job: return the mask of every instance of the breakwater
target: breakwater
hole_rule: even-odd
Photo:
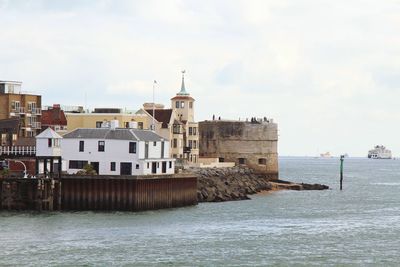
[[[187,175],[146,176],[64,176],[60,179],[42,178],[29,179],[15,178],[0,179],[0,210],[65,210],[63,211],[74,210],[78,211],[85,210],[122,211],[137,211],[188,206],[197,204],[197,179],[194,175]]]
[[[279,190],[322,190],[329,189],[328,185],[316,184],[294,183],[280,180],[270,179],[268,175],[257,173],[255,173],[252,169],[240,167],[233,167],[231,168],[191,168],[186,172],[196,175],[198,179],[197,197],[199,202],[217,202],[250,199],[249,195],[256,194],[261,192]]]

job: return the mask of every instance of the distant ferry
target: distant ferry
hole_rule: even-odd
[[[321,153],[320,156],[322,158],[332,158],[333,156],[329,153],[331,152],[327,152],[325,153]]]
[[[369,150],[368,154],[368,158],[377,159],[391,159],[392,157],[392,155],[391,150],[385,149],[387,148],[382,145],[381,146],[377,145],[374,149],[370,150]]]

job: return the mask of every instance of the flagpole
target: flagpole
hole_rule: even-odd
[[[154,80],[153,85],[153,114],[152,118],[153,116],[152,125],[152,129],[155,133],[155,86],[157,82],[155,81],[157,80]]]

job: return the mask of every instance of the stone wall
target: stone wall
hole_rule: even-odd
[[[204,121],[199,123],[199,128],[200,136],[199,140],[200,148],[200,157],[213,157],[220,158],[220,161],[230,161],[234,162],[238,165],[245,165],[251,168],[256,172],[267,174],[272,178],[278,179],[278,159],[277,146],[278,140],[277,127],[277,123],[266,122],[224,121]]]

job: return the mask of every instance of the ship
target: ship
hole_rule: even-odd
[[[329,153],[331,152],[327,152],[325,153],[321,153],[320,156],[322,158],[332,158],[333,156]]]
[[[392,158],[392,154],[391,150],[387,149],[386,148],[385,146],[381,145],[376,145],[374,148],[374,149],[368,151],[368,158],[375,159],[390,159]]]

